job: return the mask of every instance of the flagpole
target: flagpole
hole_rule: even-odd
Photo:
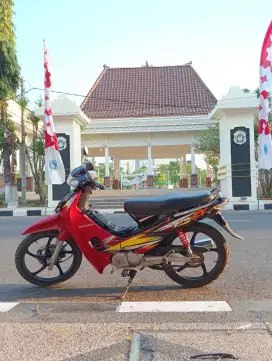
[[[45,190],[45,216],[47,216],[47,212],[48,202],[48,188],[46,185]]]
[[[45,185],[45,216],[47,216],[47,212],[48,198],[48,187],[49,186]],[[45,139],[45,125],[43,128],[43,139]],[[43,48],[45,51],[45,38],[43,41]]]
[[[48,52],[45,40],[43,41],[44,53],[44,128],[43,135],[44,133],[45,153],[45,183],[46,187],[45,202],[45,213],[47,216],[48,210],[48,187],[55,184],[63,184],[65,181],[65,170],[62,158],[59,150],[57,134],[56,133],[53,118],[51,104],[51,99],[50,92],[52,84],[51,78],[51,74],[49,69]]]
[[[258,206],[258,210],[260,210],[260,175],[259,168],[257,172],[258,178],[258,191],[257,196]]]

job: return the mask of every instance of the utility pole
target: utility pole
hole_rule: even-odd
[[[21,134],[20,155],[20,162],[21,180],[22,200],[22,204],[26,204],[26,151],[25,146],[26,148],[25,141],[25,135],[26,137],[25,130],[25,120],[24,118],[25,108],[21,106]],[[23,76],[21,79],[21,99],[24,99],[25,95],[25,82]]]

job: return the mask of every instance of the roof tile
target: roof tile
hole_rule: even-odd
[[[90,118],[109,118],[165,116],[183,116],[206,115],[213,109],[217,101],[215,97],[205,84],[191,65],[183,65],[181,66],[169,66],[159,67],[147,66],[135,68],[105,68],[86,97],[81,106],[82,111]]]

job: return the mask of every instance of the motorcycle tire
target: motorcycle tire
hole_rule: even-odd
[[[221,233],[216,229],[210,225],[198,222],[184,228],[183,231],[187,233],[191,232],[194,233],[202,233],[210,237],[216,246],[218,255],[218,260],[214,268],[204,276],[200,277],[190,278],[182,277],[175,269],[171,264],[167,265],[164,265],[163,269],[166,274],[170,279],[186,288],[196,288],[205,286],[211,283],[216,280],[221,276],[225,269],[228,263],[229,255],[229,250],[225,239]]]
[[[39,239],[48,238],[54,239],[59,234],[55,231],[48,231],[46,232],[35,233],[25,237],[18,247],[15,254],[15,263],[17,270],[22,277],[27,281],[35,285],[42,287],[49,287],[65,281],[73,277],[78,270],[81,264],[82,260],[82,254],[80,250],[75,243],[71,240],[64,241],[72,248],[72,255],[74,256],[72,264],[68,270],[68,271],[57,277],[43,279],[35,276],[30,272],[25,263],[25,256],[27,253],[30,246]]]

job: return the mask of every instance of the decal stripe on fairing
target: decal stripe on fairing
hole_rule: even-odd
[[[136,249],[144,247],[142,248],[144,248],[148,246],[153,245],[161,241],[160,240],[159,238],[158,240],[144,243],[132,246],[130,246],[122,248],[124,250],[132,250]]]
[[[143,234],[139,234],[141,235],[138,235],[113,246],[107,249],[107,251],[122,249],[128,247],[140,245],[153,241],[160,241],[162,237],[152,236],[147,237]]]

